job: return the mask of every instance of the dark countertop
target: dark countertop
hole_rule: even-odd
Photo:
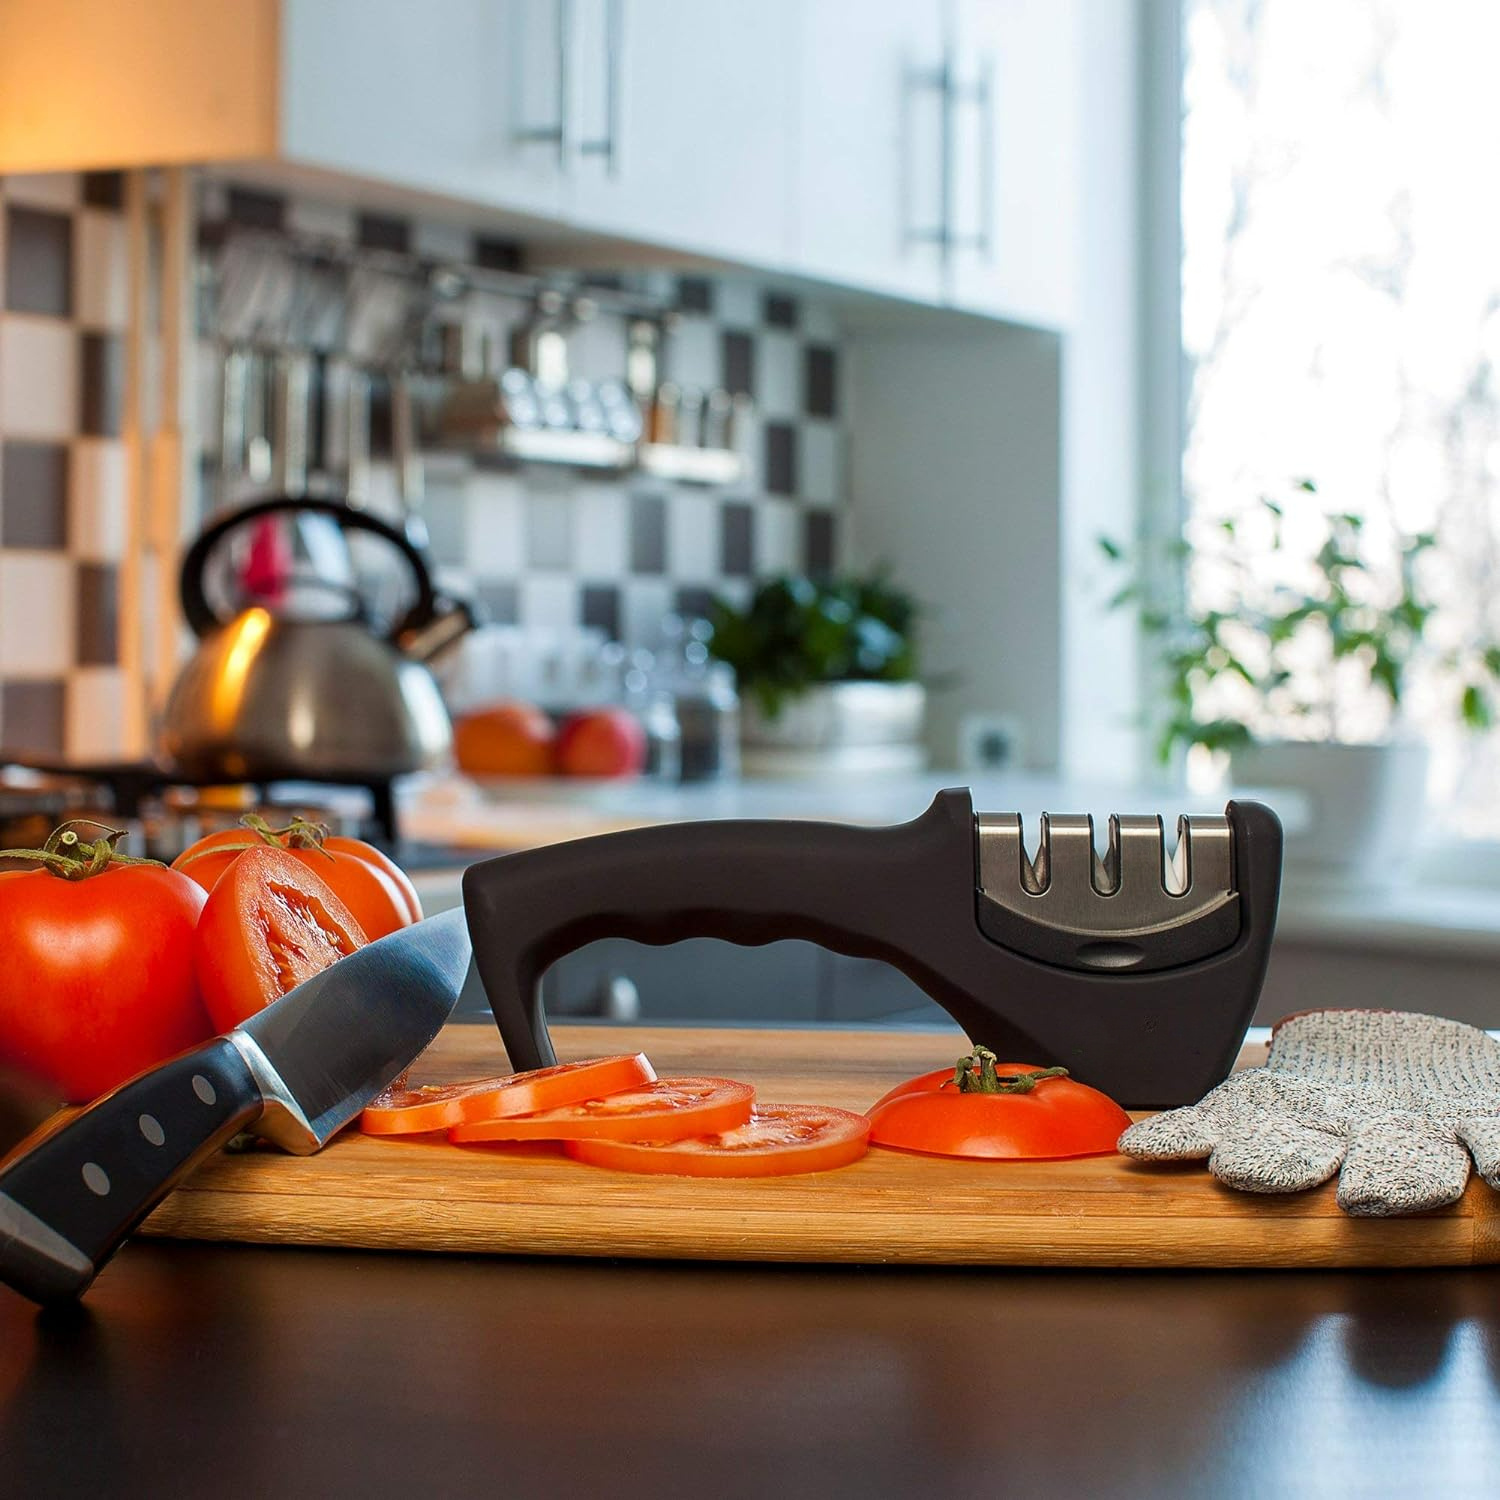
[[[140,1242],[126,1247],[76,1312],[43,1314],[0,1287],[0,1491],[20,1497],[459,1496],[911,1496],[1493,1495],[1500,1466],[1500,1285],[1493,1271],[1378,1273],[1072,1273],[769,1267],[481,1259]]]

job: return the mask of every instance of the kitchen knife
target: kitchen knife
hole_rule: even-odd
[[[454,910],[404,929],[352,953],[226,1034],[129,1081],[0,1168],[0,1279],[39,1303],[77,1298],[137,1224],[189,1172],[237,1133],[249,1129],[296,1155],[316,1152],[427,1046],[453,1011],[468,968],[471,948],[463,911]]]

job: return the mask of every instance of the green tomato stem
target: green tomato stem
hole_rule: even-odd
[[[179,860],[179,866],[185,866],[203,858],[227,853],[234,854],[256,848],[271,847],[284,849],[315,850],[334,863],[337,856],[323,848],[323,841],[330,832],[328,825],[295,815],[287,825],[275,828],[262,814],[246,813],[239,821],[248,831],[245,839],[238,842],[223,842],[187,855]]]
[[[972,1053],[958,1059],[951,1084],[962,1093],[1001,1094],[1027,1094],[1045,1080],[1068,1076],[1069,1069],[1059,1066],[1002,1076],[997,1073],[998,1057],[987,1047],[977,1046]]]
[[[93,877],[117,866],[145,866],[164,867],[160,861],[125,854],[117,847],[126,830],[114,829],[93,819],[78,819],[62,824],[50,835],[41,849],[0,849],[0,860],[20,859],[39,863],[50,873],[62,879],[77,881]],[[80,838],[79,828],[102,830],[103,836],[91,841]]]

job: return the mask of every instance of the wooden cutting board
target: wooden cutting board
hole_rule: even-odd
[[[1353,1220],[1337,1210],[1332,1186],[1282,1197],[1250,1196],[1221,1187],[1200,1165],[1149,1167],[1113,1157],[1046,1163],[962,1162],[875,1149],[861,1162],[835,1172],[777,1179],[717,1180],[637,1176],[583,1166],[549,1153],[452,1146],[442,1138],[376,1139],[347,1131],[316,1156],[298,1159],[267,1148],[215,1157],[158,1208],[141,1232],[181,1238],[449,1252],[739,1260],[1099,1267],[1324,1267],[1462,1265],[1500,1261],[1500,1196],[1475,1178],[1460,1203],[1432,1215],[1390,1220]],[[958,1031],[557,1027],[553,1033],[562,1059],[645,1049],[661,1074],[725,1074],[751,1081],[766,1100],[819,1102],[861,1110],[902,1078],[951,1063],[966,1048]],[[505,1071],[501,1041],[488,1025],[451,1025],[412,1072],[415,1082],[451,1081]],[[1262,1061],[1264,1047],[1247,1050],[1241,1064]]]

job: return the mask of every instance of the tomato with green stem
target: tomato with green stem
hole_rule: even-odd
[[[246,814],[239,829],[222,830],[199,839],[173,861],[173,868],[182,871],[209,892],[243,852],[259,848],[278,848],[302,862],[335,891],[357,919],[366,936],[373,941],[422,918],[421,904],[411,880],[386,854],[362,840],[330,834],[326,826],[298,817],[279,829],[258,814]]]
[[[214,1034],[200,998],[193,965],[194,931],[206,896],[194,882],[156,862],[132,858],[119,850],[121,832],[79,822],[60,827],[39,850],[0,850],[4,857],[31,858],[40,868],[0,874],[0,1062],[43,1081],[69,1102],[83,1103]],[[103,835],[87,841],[79,832],[89,826]]]
[[[887,1092],[868,1112],[872,1144],[925,1154],[973,1158],[1051,1160],[1114,1153],[1119,1136],[1131,1123],[1129,1115],[1108,1096],[1069,1077],[1065,1067],[1039,1068],[1025,1063],[1001,1063],[991,1050],[979,1046],[950,1069],[938,1070],[910,1080]]]

